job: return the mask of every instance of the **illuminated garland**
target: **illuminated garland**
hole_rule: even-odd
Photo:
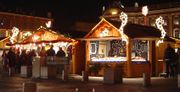
[[[124,42],[128,43],[128,41],[124,34],[124,28],[127,23],[128,19],[128,17],[126,13],[122,12],[121,13],[120,17],[121,21],[121,25],[118,31],[119,31],[122,37],[122,41],[126,41]]]
[[[161,38],[160,36],[161,40],[158,41],[156,45],[159,46],[160,43],[163,43],[163,40],[166,35],[166,33],[163,27],[163,26],[165,23],[163,19],[164,18],[160,16],[160,17],[156,19],[156,23],[157,27],[161,32]]]

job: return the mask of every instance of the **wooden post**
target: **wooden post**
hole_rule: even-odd
[[[75,54],[77,53],[75,53],[76,51],[75,46],[77,45],[73,45],[72,48],[72,73],[75,74],[76,72],[76,61],[77,63],[76,58],[77,58]]]
[[[64,70],[62,72],[62,80],[67,81],[68,79],[68,75],[69,65],[65,65],[64,68]]]
[[[27,83],[23,83],[23,92],[37,92],[37,84],[33,82],[25,82]]]
[[[95,92],[95,88],[94,89],[93,87],[92,92]]]
[[[146,87],[150,86],[151,84],[151,78],[150,69],[150,65],[148,65],[148,68],[146,72],[144,73],[143,74],[143,86]]]
[[[85,46],[86,45],[85,49],[86,53],[85,51],[86,56],[85,67],[85,71],[88,71],[89,69],[89,65],[90,57],[89,52],[90,54],[89,49],[90,41],[86,41],[86,42]]]
[[[180,67],[179,67],[178,68],[177,72],[178,70],[178,87],[180,87]],[[178,49],[178,57],[180,57],[180,49]],[[178,66],[179,66],[180,66],[180,58],[178,58]]]
[[[180,74],[178,74],[178,87],[180,87]]]
[[[131,63],[132,65],[131,60],[131,52],[132,42],[130,38],[128,40],[128,44],[126,46],[126,52],[127,60],[126,65],[127,63],[127,77],[132,77],[131,70],[132,72],[131,67]]]
[[[84,82],[88,82],[89,78],[88,80],[88,75],[87,71],[82,71],[82,81]]]

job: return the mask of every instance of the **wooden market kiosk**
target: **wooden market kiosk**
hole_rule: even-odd
[[[108,67],[115,69],[117,67],[121,67],[123,75],[123,77],[137,77],[141,76],[145,72],[151,72],[149,73],[156,72],[156,70],[152,68],[154,68],[157,66],[155,64],[156,60],[155,42],[157,39],[158,41],[161,36],[161,32],[157,29],[153,27],[146,26],[135,24],[128,23],[125,27],[124,31],[125,35],[125,36],[128,40],[128,43],[123,42],[121,38],[121,36],[118,30],[121,24],[121,22],[117,21],[107,20],[103,18],[102,18],[100,22],[82,39],[81,38],[81,42],[85,41],[85,59],[85,63],[84,61],[85,67],[85,71],[90,71],[88,72],[96,71],[98,77],[99,75],[103,75],[103,70]]]
[[[29,48],[30,50],[34,49],[38,52],[40,53],[42,49],[42,47],[46,47],[45,48],[43,52],[43,56],[42,54],[37,56],[33,58],[32,65],[32,77],[39,78],[39,77],[46,78],[55,78],[59,75],[58,74],[62,73],[63,69],[65,73],[65,69],[67,72],[66,74],[70,72],[69,71],[71,64],[71,59],[72,59],[70,55],[72,55],[71,52],[72,45],[74,44],[75,40],[71,38],[67,37],[64,36],[64,35],[56,33],[56,32],[51,30],[44,27],[41,27],[30,36],[26,38],[19,43],[17,43],[13,46],[15,46],[19,45],[20,48],[28,50]],[[66,54],[66,56],[65,57],[49,56],[45,55],[47,50],[49,49],[52,44],[57,50],[59,47],[63,47],[62,48]],[[28,66],[26,66],[21,70],[23,70]],[[23,75],[27,73],[24,73],[20,75]],[[54,49],[57,54],[57,51]]]

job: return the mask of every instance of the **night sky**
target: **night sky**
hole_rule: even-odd
[[[134,2],[138,2],[139,4],[139,6],[153,4],[164,3],[171,2],[175,2],[179,1],[180,2],[179,0],[1,0],[0,3],[0,7],[1,11],[8,11],[18,13],[22,13],[28,15],[32,15],[44,17],[47,17],[47,13],[49,10],[52,14],[52,18],[54,19],[54,26],[53,24],[54,29],[59,30],[63,30],[67,28],[72,25],[73,25],[74,22],[78,21],[82,21],[95,22],[99,21],[99,16],[101,16],[102,12],[102,7],[104,6],[108,7],[113,1],[121,1],[121,2],[125,7],[134,6]]]

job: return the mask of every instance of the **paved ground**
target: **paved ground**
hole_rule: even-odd
[[[81,82],[81,76],[71,77],[69,81],[63,81],[60,79],[48,79],[50,80],[42,79],[23,78],[17,76],[15,77],[1,77],[0,80],[0,92],[23,92],[23,83],[28,82],[35,82],[37,85],[37,92],[93,92],[92,89],[96,89],[95,90],[94,92],[180,92],[180,88],[177,87],[177,80],[176,78],[172,78],[154,77],[151,78],[152,85],[149,87],[143,87],[142,81],[144,80],[141,78],[123,78],[123,84],[103,84],[102,80],[104,80],[101,78],[91,77],[89,82],[87,83],[85,83]],[[78,91],[75,90],[78,89]]]

